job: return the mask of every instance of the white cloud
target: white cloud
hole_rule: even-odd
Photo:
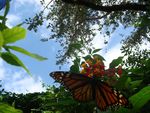
[[[14,26],[15,23],[21,23],[21,17],[20,17],[15,14],[10,14],[6,17],[8,18],[7,23],[6,23],[9,28],[10,26],[10,28]]]
[[[31,77],[30,75],[26,74],[27,73],[23,70],[15,71],[9,68],[4,66],[4,62],[0,59],[0,80],[2,80],[2,84],[3,88],[7,91],[9,91],[17,93],[25,93],[40,92],[45,91],[45,90],[42,86],[42,79],[38,76],[33,76]]]
[[[102,55],[105,59],[105,61],[106,59],[105,64],[107,68],[109,66],[109,62],[110,64],[112,60],[118,58],[120,56],[122,56],[121,49],[120,51],[121,45],[122,44],[117,44],[109,50],[108,51],[108,52],[102,54]]]
[[[108,67],[112,60],[113,60],[119,57],[120,56],[124,56],[123,53],[122,54],[120,48],[121,50],[121,44],[119,43],[117,44],[108,50],[106,51],[108,52],[105,52],[103,51],[102,55],[105,59],[106,60],[105,63],[106,67],[108,68]],[[142,43],[140,47],[143,51],[143,49],[149,49],[150,47],[150,43],[146,41],[143,41],[143,45]],[[124,58],[126,58],[125,56]]]
[[[99,49],[99,48],[103,49],[108,45],[103,43],[106,41],[112,41],[110,40],[112,39],[107,36],[104,37],[104,35],[99,33],[101,32],[98,30],[99,26],[97,25],[93,25],[95,26],[91,26],[93,27],[91,28],[96,30],[94,31],[96,35],[92,41],[92,43],[95,49]],[[103,51],[98,52],[100,53]]]
[[[95,30],[96,35],[93,41],[92,40],[93,45],[96,49],[101,48],[103,49],[98,53],[103,56],[105,60],[105,65],[107,69],[109,65],[109,62],[110,64],[112,60],[117,58],[122,55],[121,52],[120,47],[121,49],[121,44],[117,42],[115,45],[108,50],[106,51],[108,45],[106,44],[104,44],[104,42],[105,40],[109,42],[110,42],[114,39],[110,37],[114,37],[112,36],[115,34],[111,34],[111,36],[109,37],[107,36],[104,37],[103,35],[98,32],[100,32],[99,30]],[[98,29],[98,25],[96,25],[91,28],[95,29]]]
[[[5,70],[2,63],[2,60],[0,58],[0,79],[1,81],[4,77]]]
[[[26,6],[26,8],[28,8],[27,5],[29,6],[29,5],[32,5],[34,9],[35,8],[37,10],[41,9],[41,8],[43,8],[40,2],[40,0],[14,0],[14,1],[12,1],[12,4],[14,4],[14,5],[16,8],[23,7],[23,6]],[[50,0],[45,0],[45,3],[48,4],[50,2]],[[34,10],[32,9],[32,11]],[[25,7],[24,7],[25,8]]]
[[[92,42],[93,46],[97,49],[99,48],[103,48],[107,45],[104,44],[104,40],[103,35],[98,34],[100,33],[95,33],[97,34],[94,38]]]
[[[21,5],[19,6],[26,4],[27,5],[31,4],[35,5],[39,5],[40,4],[40,0],[15,0],[15,3],[19,5],[17,6]]]
[[[7,23],[8,26],[10,27],[15,26],[15,25],[20,23],[24,21],[25,18],[27,18],[35,16],[35,14],[43,10],[45,8],[41,5],[40,0],[12,0],[10,3],[11,7],[10,5],[11,9],[10,7],[10,12],[12,11],[15,13],[8,13],[7,18],[8,18]],[[49,0],[45,0],[45,4],[47,4],[51,1]]]

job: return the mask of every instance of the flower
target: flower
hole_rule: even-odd
[[[111,77],[115,75],[116,71],[116,69],[114,68],[109,68],[111,69],[107,69],[105,72],[108,77]]]
[[[88,59],[84,62],[81,64],[82,69],[80,73],[84,74],[89,77],[97,76],[101,76],[99,77],[104,76],[105,72],[104,66],[105,68],[103,61],[102,62],[99,58],[98,60],[98,57],[94,56],[96,57],[93,57],[93,59]]]
[[[88,67],[86,63],[84,61],[81,65],[82,68],[87,68]]]
[[[119,65],[117,74],[121,77],[122,73],[122,67],[120,66]]]
[[[122,67],[120,66],[117,68],[111,68],[106,70],[103,61],[96,56],[95,56],[92,58],[88,59],[84,62],[81,64],[82,69],[80,73],[85,75],[89,77],[94,77],[92,76],[99,77],[104,78],[102,77],[106,76],[112,79],[112,76],[113,78],[114,76],[116,80],[116,77],[115,76],[119,75],[120,77],[122,73]]]

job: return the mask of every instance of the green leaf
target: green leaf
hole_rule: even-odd
[[[0,49],[1,51],[1,47],[3,46],[3,36],[0,30]]]
[[[36,59],[40,61],[47,60],[47,58],[43,57],[33,53],[31,53],[24,49],[20,47],[16,46],[4,46],[8,49],[11,49],[24,54]]]
[[[23,22],[18,24],[14,27],[20,27],[25,23]]]
[[[150,100],[150,86],[146,86],[148,87],[145,87],[142,89],[140,91],[129,98],[129,101],[132,103],[133,107],[132,109],[122,108],[124,107],[119,108],[115,113],[138,113],[141,108]]]
[[[9,28],[5,25],[1,23],[0,24],[0,31],[4,30],[2,29],[6,29]]]
[[[147,16],[143,16],[140,18],[141,20],[142,21],[134,25],[137,27],[139,27],[150,26],[150,20]]]
[[[23,67],[26,71],[27,73],[31,75],[29,71],[19,58],[15,55],[9,52],[2,52],[1,55],[2,59],[6,61],[8,63],[12,65]]]
[[[132,113],[129,109],[122,107],[121,107],[114,113]]]
[[[17,41],[25,38],[26,34],[26,30],[24,28],[20,27],[15,27],[11,29],[4,29],[2,32],[4,40],[4,44],[13,43]]]
[[[4,16],[0,16],[0,20],[3,20],[4,18]]]
[[[75,73],[79,73],[79,66],[76,65],[72,65],[70,68],[70,72]]]
[[[92,59],[91,55],[88,55],[84,57],[83,56],[84,60]]]
[[[79,64],[81,59],[79,57],[75,57],[77,58],[73,61],[74,63],[75,64]]]
[[[4,19],[2,20],[2,24],[5,25],[6,19],[6,17],[9,11],[10,7],[9,0],[6,0],[6,5],[4,15]]]
[[[118,58],[113,60],[109,65],[109,68],[114,68],[120,64],[122,63],[122,61],[123,57],[118,57]]]
[[[77,43],[73,44],[70,44],[70,47],[73,48],[80,49],[81,48],[81,44]]]
[[[0,103],[0,113],[22,113],[22,111],[20,110],[18,110],[9,105],[5,103]]]
[[[102,56],[98,54],[94,54],[93,57],[99,57],[97,58],[103,61],[105,61],[105,60]]]
[[[133,90],[133,88],[137,88],[141,83],[143,80],[137,80],[130,82],[131,86],[130,86]]]
[[[124,88],[127,88],[128,87],[130,82],[131,82],[131,78],[126,75],[125,75],[120,78],[119,79],[115,85],[116,88],[120,90]]]
[[[133,106],[132,113],[136,113],[138,111],[149,101],[150,101],[150,86],[146,86],[148,87],[145,87],[142,89],[137,93],[128,99],[131,101],[131,102]]]
[[[96,53],[100,51],[102,49],[96,49],[91,53]]]
[[[79,73],[80,72],[79,67],[80,62],[80,58],[76,58],[73,62],[74,63],[70,68],[70,72],[77,73]]]

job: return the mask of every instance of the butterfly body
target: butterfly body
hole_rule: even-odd
[[[58,82],[59,82],[64,86],[71,92],[74,99],[81,102],[95,101],[97,105],[98,108],[102,111],[106,110],[107,107],[115,105],[127,105],[128,103],[127,99],[119,92],[115,90],[106,83],[97,79],[98,78],[92,77],[87,77],[87,76],[83,74],[73,73],[61,71],[55,71],[57,72],[53,72],[49,75],[52,77]]]

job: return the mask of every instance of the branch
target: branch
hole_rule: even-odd
[[[86,20],[96,20],[101,19],[105,17],[111,13],[109,12],[106,13],[106,14],[102,16],[92,17],[87,18]]]
[[[129,3],[117,5],[107,6],[97,5],[93,3],[88,1],[89,0],[61,0],[64,2],[70,4],[77,5],[81,5],[85,6],[94,10],[104,11],[105,12],[120,11],[132,10],[139,11],[146,11],[147,10],[147,6],[149,5],[140,4],[136,3]]]

